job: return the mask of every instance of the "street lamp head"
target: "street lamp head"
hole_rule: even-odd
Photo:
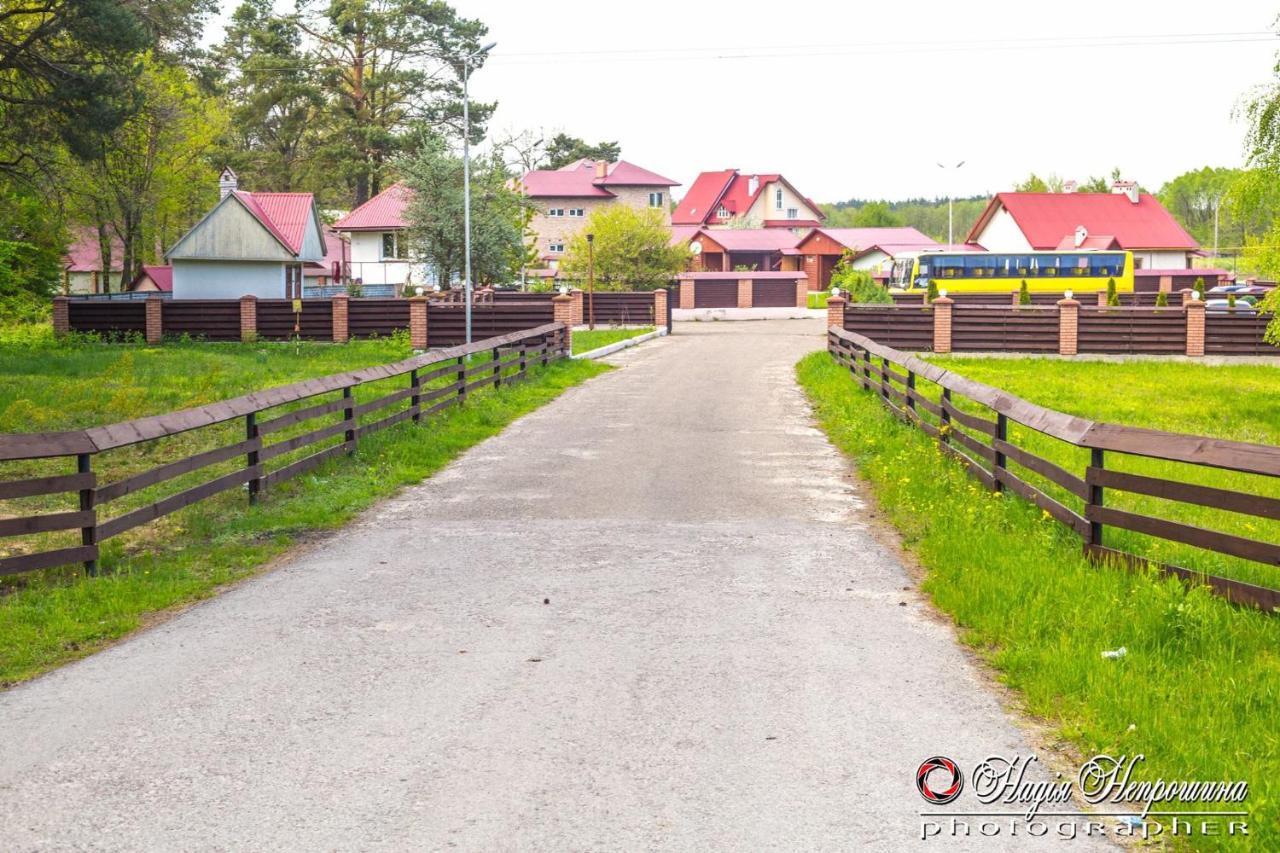
[[[490,42],[482,47],[477,51],[477,54],[486,54],[493,49],[497,45],[496,41]]]

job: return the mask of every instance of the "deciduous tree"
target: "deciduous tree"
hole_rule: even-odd
[[[670,228],[666,225],[662,211],[650,208],[638,209],[621,203],[599,208],[589,216],[583,228],[570,239],[561,268],[568,277],[586,281],[590,261],[586,234],[593,234],[594,274],[596,286],[604,290],[618,290],[653,289],[665,286],[686,267],[691,257],[687,244],[672,245]]]

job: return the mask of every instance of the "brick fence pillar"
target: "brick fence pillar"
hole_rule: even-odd
[[[63,296],[58,296],[53,299],[52,321],[54,334],[57,336],[62,336],[68,334],[70,330],[69,315],[69,301],[67,297]]]
[[[241,340],[245,342],[252,342],[257,340],[257,333],[256,310],[257,297],[252,295],[245,295],[240,298],[240,322]]]
[[[742,309],[750,308],[753,306],[752,291],[753,283],[751,279],[739,279],[737,283],[737,308]]]
[[[416,296],[409,299],[409,321],[411,348],[415,350],[424,351],[428,348],[428,299],[424,296]]]
[[[1194,291],[1190,288],[1184,288],[1180,290],[1181,296],[1181,305],[1184,307],[1188,305],[1192,300],[1192,295]]]
[[[808,307],[808,297],[809,289],[807,279],[797,279],[795,283],[796,297],[796,307],[803,309]]]
[[[685,280],[680,283],[679,298],[679,303],[677,307],[681,309],[693,309],[695,305],[695,287],[696,283],[693,279]]]
[[[950,353],[952,344],[952,317],[953,299],[941,296],[933,300],[934,323],[933,336],[933,351],[937,353]]]
[[[1191,300],[1185,305],[1186,327],[1186,355],[1192,357],[1202,357],[1205,353],[1205,303],[1200,300]]]
[[[1159,277],[1158,291],[1167,293],[1172,291],[1172,276],[1163,275]]]
[[[574,299],[568,295],[560,294],[552,298],[553,308],[553,322],[565,324],[564,345],[563,353],[567,355],[572,353],[573,313]]]
[[[664,288],[659,288],[654,291],[653,320],[655,327],[661,328],[666,326],[667,308],[668,293]]]
[[[1065,356],[1075,356],[1078,352],[1078,323],[1080,302],[1074,299],[1064,299],[1057,301],[1059,312],[1059,354]]]
[[[1108,303],[1108,295],[1105,290],[1101,290],[1096,293],[1097,303],[1097,307],[1107,307]]]
[[[334,343],[346,343],[349,339],[349,297],[344,294],[332,297],[332,316],[331,320],[332,328],[331,336]]]
[[[1020,291],[1014,290],[1011,295],[1012,295],[1012,307],[1020,307]]]
[[[149,295],[145,301],[145,340],[148,345],[160,344],[163,335],[162,320],[163,303],[159,295]]]
[[[579,326],[585,324],[584,293],[581,289],[575,288],[570,291],[570,296],[572,300],[572,308],[570,325]]]
[[[842,297],[832,296],[828,299],[827,306],[827,326],[844,329],[844,311],[846,300]],[[805,286],[807,291],[807,282],[800,282]]]

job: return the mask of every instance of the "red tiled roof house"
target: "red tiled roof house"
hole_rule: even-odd
[[[761,174],[743,175],[736,168],[718,171],[701,172],[672,215],[672,224],[678,226],[698,226],[710,228],[806,228],[819,226],[824,217],[818,206],[800,192],[780,174]]]
[[[173,298],[238,298],[247,294],[265,298],[302,298],[303,265],[320,262],[326,257],[322,225],[312,193],[245,192],[238,189],[235,173],[226,168],[220,179],[222,197],[215,207],[169,249],[166,256],[172,267]]]
[[[407,236],[406,210],[413,192],[405,185],[397,181],[337,221],[333,229],[349,240],[349,277],[366,285],[387,285],[403,286],[407,282],[417,285],[428,284],[425,268],[411,260]]]
[[[939,247],[936,242],[913,227],[864,227],[860,228],[816,228],[803,237],[789,254],[799,257],[799,267],[806,272],[810,291],[830,288],[832,273],[842,257],[849,254],[853,268],[870,271],[874,275],[885,272],[885,266],[901,255]]]
[[[113,279],[117,282],[122,273],[123,245],[118,237],[111,235],[109,239],[111,252],[110,269],[104,269],[99,234],[91,225],[74,229],[71,242],[64,257],[63,278],[63,294],[93,294],[110,292]]]
[[[1080,248],[1123,249],[1134,253],[1135,268],[1186,269],[1200,247],[1154,196],[1140,192],[1133,182],[1117,181],[1111,193],[1042,193],[1002,192],[993,197],[968,236],[968,242],[980,244],[991,252],[1050,251]]]
[[[665,223],[670,224],[670,190],[677,182],[624,160],[611,163],[582,159],[558,169],[534,170],[525,174],[521,181],[522,192],[534,203],[535,211],[530,224],[540,259],[552,270],[557,267],[571,237],[579,231],[593,211],[604,206],[623,204],[642,209],[652,208],[661,211]]]

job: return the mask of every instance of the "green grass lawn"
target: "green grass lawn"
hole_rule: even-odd
[[[924,588],[961,628],[963,639],[996,667],[1002,680],[1021,694],[1029,712],[1050,722],[1057,736],[1087,757],[1097,753],[1145,755],[1141,779],[1248,780],[1251,840],[1255,849],[1280,849],[1280,618],[1241,608],[1168,578],[1093,566],[1081,556],[1080,539],[1027,502],[987,491],[921,431],[896,419],[824,352],[802,359],[797,374],[812,402],[819,424],[856,465],[886,515],[927,571]],[[1251,416],[1249,393],[1264,393],[1245,370],[1228,372],[1220,382],[1184,365],[1044,365],[952,359],[948,365],[1024,394],[1035,401],[1091,416],[1126,411],[1128,422],[1222,431],[1256,440],[1277,428]],[[1058,384],[1078,367],[1103,378],[1073,404]],[[1217,387],[1201,414],[1175,403],[1166,423],[1154,403]],[[1129,374],[1144,376],[1152,407],[1117,398],[1130,396]],[[1234,841],[1201,837],[1195,844],[1207,848],[1231,845]],[[1103,659],[1102,650],[1128,649],[1120,660]],[[1235,413],[1209,411],[1216,405],[1228,405]]]
[[[6,578],[0,589],[0,685],[12,684],[91,651],[137,628],[150,614],[211,595],[220,586],[247,575],[303,537],[339,526],[379,499],[428,476],[467,449],[577,383],[608,369],[603,364],[564,361],[533,370],[525,383],[473,392],[464,406],[447,409],[416,426],[407,422],[361,439],[354,458],[340,457],[274,488],[256,507],[248,507],[243,490],[234,489],[106,541],[102,547],[100,577],[87,578],[77,566]],[[0,339],[0,431],[52,430],[112,422],[204,403],[295,380],[399,359],[409,355],[407,340],[395,338],[340,346],[315,344],[169,344],[159,347],[33,341],[29,347]],[[245,428],[237,421],[95,456],[95,467],[104,483],[235,440]],[[242,462],[231,460],[111,503],[106,518],[226,472]],[[0,515],[64,509],[65,495],[0,503]],[[0,480],[49,474],[53,462],[0,463]],[[372,399],[403,383],[397,378],[357,389],[357,402]],[[282,439],[329,422],[314,420],[277,434]],[[336,441],[285,454],[274,467]],[[315,400],[278,409],[279,414]],[[1,548],[22,540],[0,540]]]
[[[822,309],[827,307],[827,303],[831,295],[829,291],[824,290],[822,291],[813,291],[808,293],[807,298],[807,307],[810,309]]]
[[[1280,368],[1252,365],[1211,365],[1149,361],[1113,363],[1032,359],[990,359],[932,356],[935,363],[1048,408],[1099,421],[1280,446]],[[1114,528],[1106,528],[1103,543],[1145,557],[1263,585],[1280,587],[1280,568],[1266,566]],[[1280,522],[1109,490],[1105,500],[1110,506],[1266,541],[1280,541]],[[1109,452],[1105,464],[1118,470],[1280,498],[1280,480]],[[1011,441],[1082,476],[1088,464],[1089,453],[1010,422]],[[1044,479],[1015,465],[1015,472],[1080,513],[1083,502]],[[920,386],[935,400],[939,394],[930,382]],[[991,417],[983,407],[967,406],[969,410]]]
[[[573,333],[573,344],[572,349],[575,354],[586,352],[624,340],[654,331],[653,325],[643,327],[613,328],[600,327],[594,330],[575,329]]]

